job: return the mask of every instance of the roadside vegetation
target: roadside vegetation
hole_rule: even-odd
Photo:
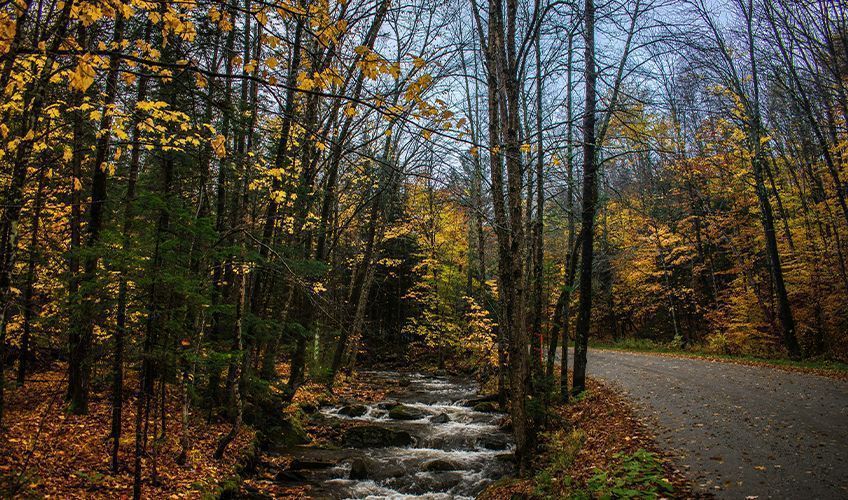
[[[691,484],[675,466],[668,456],[658,447],[654,437],[644,421],[638,418],[630,404],[613,389],[590,379],[588,389],[581,397],[550,409],[550,416],[540,437],[540,452],[534,461],[535,475],[526,479],[508,479],[494,484],[483,493],[481,498],[493,500],[515,494],[534,499],[659,498],[692,496]]]
[[[794,360],[783,357],[763,357],[747,354],[732,354],[709,345],[696,344],[685,348],[676,340],[669,342],[658,342],[648,339],[624,339],[617,341],[605,341],[597,340],[590,343],[593,348],[680,356],[760,366],[776,367],[794,371],[803,371],[840,378],[848,377],[848,363],[829,359],[826,357],[808,358],[801,360]]]

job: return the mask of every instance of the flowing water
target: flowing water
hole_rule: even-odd
[[[390,400],[420,411],[424,417],[419,419],[399,421],[389,417],[387,401],[366,404],[366,414],[350,417],[340,414],[341,407],[321,409],[325,417],[352,420],[389,429],[408,432],[413,438],[413,444],[403,447],[386,447],[336,450],[332,452],[335,465],[326,469],[312,471],[310,479],[318,484],[315,494],[331,498],[403,498],[452,499],[473,498],[491,482],[512,472],[510,437],[498,425],[504,414],[475,411],[465,404],[477,395],[473,384],[444,377],[434,377],[415,374],[407,376],[409,385],[388,396]],[[369,372],[361,375],[379,383],[379,379],[398,380],[399,374],[391,372]],[[361,472],[364,465],[365,479],[350,479],[354,461]],[[321,459],[320,452],[311,459]]]

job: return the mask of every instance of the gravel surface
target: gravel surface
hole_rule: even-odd
[[[695,483],[696,491],[709,492],[721,498],[760,498],[821,499],[848,498],[848,382],[802,373],[703,360],[610,351],[590,350],[587,373],[625,391],[636,404],[642,416],[655,421],[658,442],[677,457],[676,462]]]

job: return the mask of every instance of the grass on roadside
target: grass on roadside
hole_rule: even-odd
[[[831,360],[813,358],[796,361],[785,358],[767,358],[750,355],[717,353],[709,350],[702,346],[693,346],[687,349],[680,348],[674,342],[668,343],[655,342],[649,339],[626,339],[618,341],[596,341],[591,343],[591,348],[674,355],[679,356],[738,363],[759,366],[768,366],[813,372],[824,375],[848,376],[848,363]]]

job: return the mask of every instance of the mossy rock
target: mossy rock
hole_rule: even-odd
[[[423,470],[430,472],[441,472],[454,471],[460,469],[460,466],[456,463],[449,460],[437,459],[426,463]]]
[[[355,448],[379,448],[397,446],[408,446],[414,443],[414,439],[411,434],[405,431],[394,430],[374,425],[368,425],[350,428],[345,433],[342,441],[344,447]]]
[[[366,463],[364,459],[358,458],[353,460],[351,464],[351,468],[349,476],[349,480],[364,480],[368,478],[368,471]]]
[[[450,417],[445,413],[441,413],[438,415],[434,416],[430,418],[430,422],[438,424],[442,424],[447,423],[451,421]]]
[[[351,405],[346,405],[339,409],[338,414],[352,418],[361,416],[366,414],[368,410],[366,406],[359,404],[355,404]]]
[[[396,420],[418,420],[424,418],[425,414],[420,409],[404,405],[399,405],[392,408],[389,412],[389,417]]]
[[[282,420],[275,426],[265,429],[262,433],[262,442],[263,448],[271,450],[287,449],[302,444],[308,444],[311,440],[299,420],[292,418]]]

